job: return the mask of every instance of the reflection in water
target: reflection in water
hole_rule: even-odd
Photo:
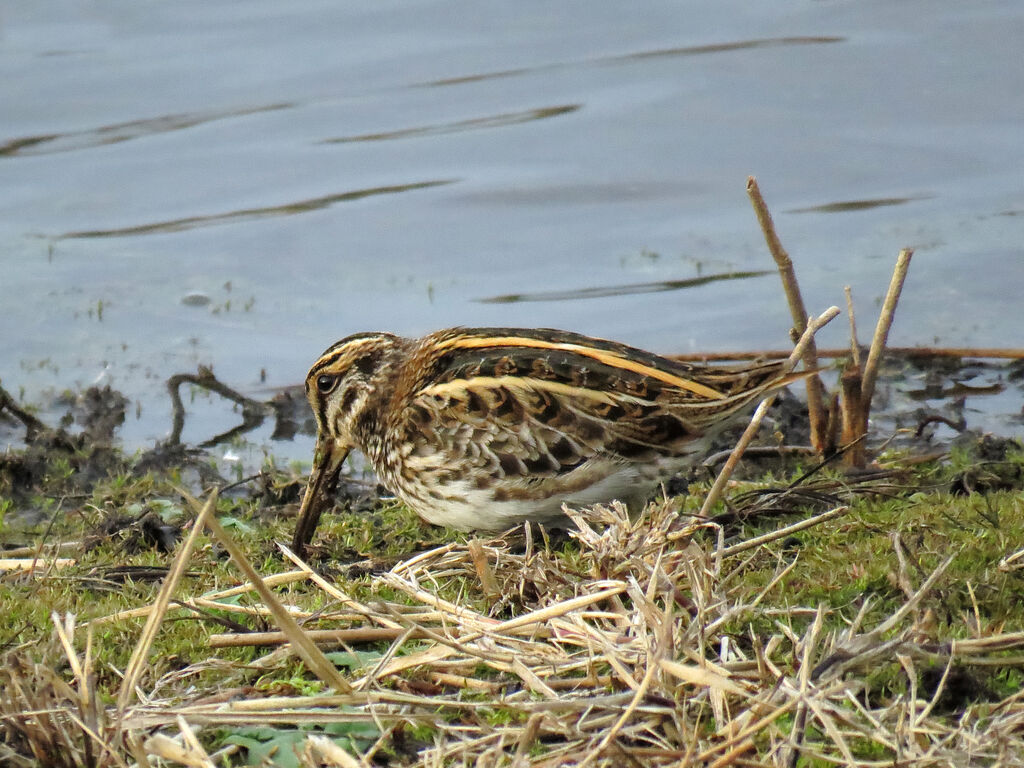
[[[40,155],[84,149],[127,141],[142,137],[184,129],[213,121],[291,108],[290,102],[250,108],[172,115],[114,124],[86,130],[18,138],[0,144],[0,156],[31,155]]]
[[[543,205],[556,204],[561,206],[603,204],[609,203],[616,204],[628,201],[662,200],[671,197],[693,193],[696,186],[682,182],[660,182],[625,180],[619,180],[613,183],[570,183],[512,187],[499,189],[480,189],[459,195],[459,199],[472,203],[480,203],[488,205]]]
[[[196,374],[177,374],[169,378],[166,385],[172,401],[172,427],[170,437],[157,450],[180,446],[186,419],[186,411],[180,393],[181,385],[186,384],[209,391],[233,402],[242,409],[242,422],[229,430],[214,436],[198,444],[199,448],[209,448],[229,442],[260,427],[268,416],[274,415],[275,425],[271,440],[292,440],[296,434],[315,434],[315,425],[301,386],[277,389],[271,400],[255,400],[219,380],[208,367],[200,365]]]
[[[835,36],[792,36],[790,37],[767,38],[733,42],[680,47],[654,50],[597,60],[601,63],[608,62],[617,62],[658,58],[709,54],[751,49],[775,47],[785,47],[801,45],[833,43],[843,42],[846,38]]]
[[[982,395],[995,395],[1000,394],[1006,390],[1006,384],[1000,380],[982,386],[970,385],[955,381],[949,386],[942,386],[941,382],[921,389],[907,389],[904,394],[913,401],[926,401],[940,399],[951,399]]]
[[[663,281],[588,288],[565,291],[556,291],[501,295],[476,299],[480,303],[507,303],[585,299],[670,291],[699,286],[719,281],[743,279],[767,275],[771,271],[745,271],[724,273],[681,280]]]
[[[789,36],[791,37],[767,38],[714,44],[658,49],[622,55],[608,56],[577,62],[564,62],[442,79],[418,84],[422,86],[446,86],[486,80],[512,77],[520,75],[567,68],[580,65],[604,65],[659,58],[690,56],[771,47],[834,43],[843,42],[846,38],[835,36]]]
[[[501,114],[485,117],[468,119],[385,132],[358,135],[327,139],[320,143],[339,143],[379,141],[448,134],[471,130],[491,128],[545,119],[571,113],[581,108],[582,104],[570,104]]]
[[[356,190],[277,206],[245,209],[219,214],[198,216],[115,229],[74,231],[60,235],[57,239],[115,237],[173,232],[220,224],[251,220],[275,216],[284,216],[322,209],[339,202],[351,201],[377,195],[390,194],[439,186],[454,183],[458,179],[446,179]]]
[[[930,196],[884,198],[846,201],[842,201],[814,206],[788,210],[787,213],[839,213],[865,210],[874,208],[899,205],[914,201],[930,199]]]

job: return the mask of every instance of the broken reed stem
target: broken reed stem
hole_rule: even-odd
[[[864,368],[861,389],[861,406],[864,420],[863,432],[867,430],[866,420],[869,416],[879,363],[888,337],[897,304],[902,290],[913,252],[912,249],[904,248],[899,254],[887,294],[885,298],[873,339]]]
[[[358,627],[347,629],[323,630],[303,630],[314,643],[326,645],[338,645],[390,641],[406,636],[412,639],[422,639],[428,636],[425,632],[415,629],[384,627]],[[267,646],[283,645],[291,641],[285,633],[278,631],[212,634],[207,640],[211,648],[232,647]]]
[[[73,558],[57,558],[46,560],[39,556],[22,558],[0,558],[0,573],[15,571],[21,572],[42,571],[50,569],[57,569],[72,566],[78,562]]]
[[[843,455],[844,466],[862,468],[866,465],[866,447],[863,438],[866,433],[868,414],[862,410],[865,403],[862,394],[862,380],[861,369],[855,364],[846,365],[840,376],[841,398],[841,433],[839,443],[842,448],[849,447]]]
[[[494,575],[479,539],[473,538],[468,543],[468,551],[470,555],[482,588],[487,598],[493,600],[500,597],[500,591],[495,580]]]
[[[723,490],[740,459],[759,428],[767,410],[775,399],[776,395],[772,394],[761,402],[755,411],[747,427],[720,471],[702,506],[699,517],[710,517],[710,510],[722,494]]]
[[[1024,358],[1024,348],[919,347],[887,347],[886,352],[891,356],[897,356],[919,358],[962,358],[1019,360]],[[749,350],[743,351],[668,354],[662,355],[669,359],[684,362],[722,362],[767,359],[783,359],[789,354],[789,350]],[[817,348],[818,358],[845,358],[851,354],[850,348]]]
[[[792,261],[778,238],[769,210],[754,176],[748,176],[747,190],[770,252],[777,266],[791,312],[795,334],[802,335],[806,329],[808,315],[801,294]],[[808,406],[812,445],[820,454],[829,448],[827,434],[827,416],[824,404],[825,390],[819,376],[815,374],[806,379]],[[808,371],[818,368],[818,356],[813,337],[806,348],[803,360]]]
[[[849,448],[843,453],[843,464],[848,467],[863,468],[866,464],[866,449],[863,439],[869,417],[863,412],[862,385],[862,373],[860,347],[857,335],[855,315],[851,287],[844,285],[850,328],[850,359],[845,362],[840,377],[841,398],[839,402],[839,412],[841,429],[838,445]]]
[[[804,529],[818,525],[845,514],[849,511],[849,506],[840,506],[815,516],[797,522],[793,524],[747,540],[720,550],[717,554],[723,558],[735,555],[778,539],[785,538]]]
[[[231,558],[257,591],[264,604],[270,611],[279,627],[288,637],[295,652],[303,661],[309,670],[324,683],[339,692],[348,693],[352,692],[352,687],[340,674],[334,664],[329,661],[298,624],[295,619],[271,591],[234,539],[225,530],[211,514],[205,521],[212,534],[228,552]]]
[[[853,363],[858,369],[861,365],[859,341],[857,335],[856,323],[851,288],[848,284],[844,288],[847,306],[850,328],[850,333],[851,347],[850,351]]]
[[[118,722],[122,721],[124,711],[132,699],[154,640],[168,608],[171,597],[189,564],[192,551],[207,519],[211,517],[216,506],[217,494],[216,490],[210,494],[200,511],[188,536],[181,546],[172,566],[167,575],[147,620],[139,640],[126,668],[117,703]]]
[[[748,176],[747,190],[770,252],[777,265],[793,318],[794,326],[798,333],[802,333],[806,324],[807,314],[791,260],[777,235],[771,215],[760,191],[754,176]]]
[[[767,409],[775,398],[774,394],[763,400],[756,410],[749,424],[722,468],[702,506],[699,515],[701,517],[709,517],[711,508],[718,500],[741,457],[759,428]],[[813,336],[818,330],[837,316],[840,312],[838,307],[832,306],[817,318],[809,320],[801,337],[794,348],[780,374],[790,371],[804,356],[806,348],[813,340]]]

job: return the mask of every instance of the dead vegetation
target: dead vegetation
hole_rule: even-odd
[[[199,475],[191,487],[224,484],[198,454],[179,444],[185,414],[178,387],[187,382],[230,398],[242,408],[243,424],[211,445],[274,413],[280,423],[295,423],[289,406],[252,401],[203,371],[168,382],[175,408],[171,442],[131,464],[110,446],[115,420],[84,421],[81,436],[49,428],[0,388],[0,408],[25,427],[27,450],[0,459],[0,494],[52,496],[49,522],[31,546],[5,553],[21,568],[0,571],[0,595],[9,625],[0,637],[0,764],[76,768],[237,765],[326,766],[716,766],[1012,766],[1024,762],[1024,623],[1013,596],[1020,587],[1024,450],[1012,441],[979,441],[967,452],[887,457],[866,467],[867,414],[909,256],[905,251],[863,365],[851,309],[851,355],[840,378],[841,398],[811,376],[811,446],[820,455],[785,478],[737,488],[731,476],[749,435],[732,450],[714,484],[682,488],[690,494],[660,500],[632,520],[615,504],[574,514],[577,530],[558,543],[528,528],[485,540],[423,530],[380,501],[325,532],[334,545],[317,570],[280,545],[298,478],[267,471],[248,497],[192,499],[180,480],[185,466]],[[812,333],[839,310],[808,319],[788,260],[752,179],[750,191],[794,312],[794,362],[818,367]],[[78,494],[79,536],[54,522]],[[807,463],[810,450],[788,452],[769,449]]]
[[[124,676],[117,704],[103,703],[95,683],[93,633],[110,619],[101,616],[76,629],[74,616],[55,617],[48,648],[15,648],[5,653],[0,690],[0,716],[10,765],[217,765],[241,748],[210,738],[225,728],[279,749],[273,764],[477,766],[764,765],[1013,765],[1024,752],[1024,702],[1017,693],[1001,698],[986,687],[984,673],[1024,665],[1024,633],[993,630],[979,614],[973,627],[939,629],[936,617],[952,556],[913,563],[899,534],[891,536],[894,585],[904,596],[894,611],[881,616],[868,596],[855,605],[785,604],[780,598],[801,554],[778,546],[795,532],[784,527],[753,542],[728,543],[719,528],[661,502],[633,521],[619,507],[600,507],[578,519],[570,556],[530,539],[451,542],[410,558],[369,579],[373,600],[357,597],[347,583],[322,577],[303,563],[268,581],[317,591],[322,608],[311,612],[305,589],[301,605],[287,603],[285,593],[248,603],[250,614],[286,615],[308,627],[345,624],[346,639],[319,634],[319,641],[348,649],[308,664],[325,686],[315,695],[258,695],[250,689],[188,691],[166,678],[139,683],[148,645],[168,613],[167,599],[146,606],[147,629]],[[211,645],[272,644],[276,638],[233,634],[211,638]],[[228,592],[217,590],[204,595],[181,595],[179,605],[219,605]],[[765,586],[754,590],[743,573],[773,560]],[[804,522],[804,529],[839,519],[849,510],[837,507]],[[274,650],[246,666],[273,670],[282,651]],[[171,572],[187,565],[193,552],[185,542]],[[311,643],[305,628],[281,626],[294,649],[298,631]],[[245,590],[272,591],[257,575]],[[180,681],[196,671],[186,667],[172,674]],[[179,591],[168,578],[161,597]],[[370,652],[350,648],[373,641]]]

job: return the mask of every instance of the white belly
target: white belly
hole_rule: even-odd
[[[567,493],[555,493],[544,499],[509,499],[495,501],[493,489],[477,489],[466,482],[448,483],[441,492],[442,498],[417,498],[406,494],[399,488],[394,489],[399,497],[427,522],[462,530],[502,531],[527,521],[552,525],[568,523],[562,510],[563,504],[578,508],[618,500],[635,509],[656,490],[657,486],[689,464],[688,460],[677,458],[650,463],[617,465],[602,478],[580,490]]]

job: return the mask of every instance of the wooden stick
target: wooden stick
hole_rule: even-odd
[[[777,265],[793,318],[794,327],[798,333],[802,333],[806,325],[807,314],[791,260],[778,237],[769,211],[754,177],[750,175],[747,182],[747,190],[770,252]]]
[[[842,395],[841,407],[842,429],[839,442],[842,447],[851,446],[843,455],[843,461],[846,466],[862,468],[866,465],[866,452],[863,437],[865,436],[868,416],[863,410],[864,402],[862,392],[862,378],[860,366],[848,361],[840,377],[840,383]]]
[[[723,466],[701,508],[698,517],[709,518],[711,508],[721,495],[738,462],[759,428],[767,409],[775,398],[774,393],[762,401],[729,458]],[[839,308],[833,306],[817,318],[806,324],[806,329],[790,355],[786,365],[780,373],[784,373],[791,369],[802,359],[807,346],[817,331],[840,313]]]
[[[77,561],[73,558],[55,558],[51,560],[47,560],[40,557],[30,557],[28,558],[0,558],[0,572],[13,571],[20,571],[24,572],[36,570],[45,570],[51,568],[61,568],[74,565]]]
[[[494,600],[500,597],[500,593],[487,557],[479,540],[473,537],[468,543],[468,550],[482,588],[489,599]]]
[[[862,388],[862,373],[860,347],[857,335],[855,315],[851,287],[846,285],[844,291],[846,298],[850,328],[850,358],[844,365],[840,376],[841,398],[840,402],[841,432],[838,445],[850,448],[843,453],[843,464],[848,467],[863,468],[866,463],[865,437],[868,417],[863,411]]]
[[[849,506],[840,506],[785,527],[739,543],[722,549],[717,554],[723,558],[735,555],[770,542],[787,537],[792,534],[828,521],[845,514],[849,511]]]
[[[416,629],[381,627],[357,627],[357,628],[326,630],[304,630],[307,637],[315,643],[321,645],[333,645],[363,643],[394,640],[407,634],[410,638],[421,639],[428,635]],[[284,645],[290,641],[289,636],[279,630],[266,632],[236,633],[213,634],[208,638],[210,648]]]
[[[278,626],[288,636],[294,650],[306,665],[308,669],[327,685],[339,692],[349,693],[353,690],[350,685],[310,639],[289,612],[281,603],[267,585],[235,541],[212,515],[205,518],[205,525],[219,542],[228,552],[231,558],[257,591],[265,606],[271,611]]]
[[[857,336],[856,322],[851,289],[850,285],[845,285],[844,290],[846,298],[850,328],[850,337],[851,345],[850,350],[853,364],[859,368],[861,365],[859,342]]]
[[[883,306],[864,368],[861,389],[863,418],[868,419],[880,361],[892,323],[894,314],[903,286],[913,253],[912,249],[903,249],[899,254],[887,294]],[[865,422],[864,433],[868,429]]]
[[[793,326],[796,336],[802,335],[806,329],[808,315],[801,294],[791,259],[779,240],[768,208],[762,196],[755,178],[750,175],[747,182],[747,190],[771,254],[776,263],[793,319]],[[817,451],[822,452],[826,449],[827,417],[824,404],[825,394],[824,387],[819,376],[813,375],[806,378],[811,442]],[[809,371],[818,368],[818,357],[813,337],[807,347],[804,356],[804,364]]]
[[[6,410],[26,427],[26,442],[31,442],[35,435],[46,430],[46,425],[40,420],[18,405],[14,398],[0,385],[0,412]]]
[[[154,640],[167,611],[171,597],[190,563],[198,536],[215,511],[217,496],[216,489],[210,495],[200,511],[186,540],[179,546],[179,550],[162,586],[125,671],[117,702],[117,714],[119,722],[123,720],[124,711],[135,695],[137,686]]]
[[[918,347],[886,347],[886,353],[891,356],[926,358],[947,358],[1006,359],[1011,360],[1024,359],[1024,348]],[[782,359],[787,357],[791,350],[746,350],[746,351],[673,354],[665,354],[666,358],[683,362],[720,362],[765,359]],[[849,356],[851,352],[849,348],[818,348],[817,352],[818,358],[841,358]]]

